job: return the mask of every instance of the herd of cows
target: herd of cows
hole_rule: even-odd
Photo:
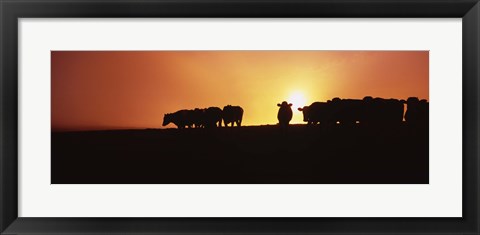
[[[311,125],[320,124],[335,124],[350,125],[362,123],[363,124],[397,124],[402,123],[404,118],[407,123],[417,125],[423,125],[428,123],[429,113],[428,115],[429,105],[426,100],[420,100],[416,97],[411,97],[406,100],[375,98],[368,96],[362,99],[345,99],[335,98],[326,102],[315,102],[308,106],[297,109],[303,113],[303,121]],[[288,125],[292,117],[291,104],[284,102],[279,105],[278,119],[280,125]],[[404,114],[404,105],[407,104],[407,109]]]
[[[223,122],[225,126],[237,124],[237,126],[241,126],[243,115],[243,109],[239,106],[226,105],[223,110],[218,107],[211,107],[202,109],[198,108],[191,110],[180,110],[174,113],[164,114],[163,127],[171,123],[175,124],[179,129],[196,127],[194,128],[206,128],[221,127]]]
[[[308,106],[297,109],[303,113],[303,121],[310,125],[315,125],[319,124],[326,125],[338,124],[345,125],[353,125],[361,123],[366,125],[373,124],[400,124],[405,120],[408,124],[428,126],[429,111],[429,103],[425,100],[420,100],[416,97],[411,97],[406,100],[375,98],[368,96],[362,99],[345,99],[335,98],[326,102],[315,102]],[[228,126],[228,124],[241,126],[244,110],[239,106],[226,105],[223,109],[216,107],[210,107],[205,109],[183,110],[164,115],[163,127],[173,122],[179,129],[187,128],[206,128],[221,127],[223,120],[224,126]],[[293,116],[292,104],[284,101],[276,106],[279,107],[277,118],[281,127],[288,126]],[[405,103],[407,107],[405,113],[404,110]]]

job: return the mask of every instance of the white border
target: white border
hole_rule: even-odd
[[[462,56],[461,19],[20,19],[19,24],[19,217],[218,217],[228,216],[241,217],[396,217],[460,217],[462,213],[462,158],[462,98],[461,94]],[[426,185],[50,185],[50,50],[230,50],[430,50],[430,184]]]

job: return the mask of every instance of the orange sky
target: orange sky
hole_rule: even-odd
[[[286,100],[294,103],[294,115],[292,123],[302,123],[302,114],[295,109],[303,103],[309,104],[315,101],[325,101],[335,97],[360,99],[366,96],[403,99],[413,96],[429,100],[429,51],[137,51],[51,51],[52,83],[52,130],[75,130],[121,128],[160,128],[164,114],[182,109],[202,108],[211,106],[240,105],[245,111],[242,125],[276,124],[277,103]],[[174,127],[172,123],[166,127]]]

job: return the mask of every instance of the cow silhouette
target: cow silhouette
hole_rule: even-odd
[[[286,103],[288,102],[284,101],[280,104],[277,104],[278,107],[280,107],[277,116],[277,118],[281,127],[287,127],[292,118],[293,114],[291,107],[293,105],[290,103]]]
[[[393,99],[373,98],[368,96],[363,99],[365,112],[364,119],[363,121],[367,124],[387,125],[396,124],[400,124],[403,122],[404,110],[404,100]]]
[[[416,97],[409,97],[406,102],[407,104],[407,110],[405,114],[405,120],[406,120],[408,124],[415,125],[424,125],[428,124],[429,118],[429,103],[425,100],[424,99],[420,100]]]
[[[202,128],[204,127],[204,123],[205,109],[195,108],[193,111],[192,116],[193,120],[192,121],[195,128]]]
[[[203,123],[205,128],[210,128],[221,127],[222,119],[222,109],[221,109],[218,107],[208,107],[204,112],[203,119]]]
[[[362,118],[363,120],[364,112],[363,101],[355,99],[345,99],[335,98],[330,101],[326,101],[330,106],[331,115],[333,118],[333,122],[344,125],[353,125],[361,122]]]
[[[192,117],[193,111],[191,110],[180,110],[174,113],[169,113],[164,115],[163,126],[170,124],[168,123],[172,123],[176,125],[178,129],[182,129],[187,128],[185,127],[191,128],[193,124]]]
[[[311,105],[298,108],[298,110],[302,112],[303,116],[303,121],[310,125],[322,124],[326,124],[333,121],[333,117],[332,117],[330,109],[330,105],[325,102],[315,102],[311,104]]]
[[[243,115],[244,110],[239,106],[236,106],[228,105],[223,108],[222,114],[224,125],[227,127],[230,122],[232,127],[233,127],[235,123],[237,126],[241,126]]]

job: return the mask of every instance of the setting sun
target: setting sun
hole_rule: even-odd
[[[296,109],[303,106],[307,105],[306,101],[306,97],[305,97],[304,93],[303,93],[299,91],[295,91],[291,93],[288,99],[288,102],[292,103],[292,108]]]
[[[288,95],[287,101],[292,104],[293,116],[291,122],[293,124],[302,123],[303,121],[303,117],[301,112],[297,111],[299,107],[303,107],[310,104],[307,104],[307,99],[304,92],[303,92],[299,90],[295,90]]]

